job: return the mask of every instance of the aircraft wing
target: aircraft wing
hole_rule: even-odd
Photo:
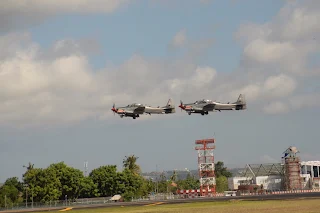
[[[133,111],[134,114],[143,114],[145,110],[145,107],[143,106],[139,106],[141,107],[136,107]]]
[[[202,110],[207,111],[213,111],[215,107],[215,104],[209,104],[205,105],[202,109]]]

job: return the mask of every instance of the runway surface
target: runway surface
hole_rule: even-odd
[[[137,202],[119,202],[102,204],[90,205],[82,205],[72,206],[72,211],[79,209],[106,208],[110,207],[123,206],[139,206],[152,205],[156,203],[161,203],[161,205],[170,204],[188,203],[197,202],[213,202],[220,201],[237,200],[235,199],[242,200],[254,201],[269,200],[280,200],[305,198],[306,199],[316,198],[320,198],[320,192],[313,192],[311,193],[302,193],[288,194],[266,195],[240,196],[230,197],[222,197],[202,198],[184,199],[162,200],[141,201]],[[61,210],[66,207],[58,207],[46,208],[28,209],[14,210],[0,211],[0,213],[27,212],[37,212],[50,211]]]

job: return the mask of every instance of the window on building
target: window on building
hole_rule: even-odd
[[[318,167],[317,166],[313,166],[313,169],[314,177],[318,177]]]

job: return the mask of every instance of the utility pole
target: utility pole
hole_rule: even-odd
[[[27,191],[27,187],[26,190],[26,209],[28,205],[27,204],[27,195],[28,197]]]
[[[85,161],[84,164],[84,175],[86,178],[88,171],[88,161]]]
[[[156,193],[158,193],[158,168],[156,163]]]
[[[32,210],[33,208],[33,188],[31,189],[32,197]]]
[[[28,184],[24,184],[24,185],[26,192],[26,209],[28,205],[28,203],[27,205],[28,195],[27,191],[28,189]]]

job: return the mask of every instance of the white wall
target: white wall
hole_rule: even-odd
[[[240,182],[239,181],[243,180],[247,180],[247,178],[245,177],[230,177],[232,178],[228,178],[228,188],[231,190],[237,190],[239,185],[240,185]]]
[[[253,178],[253,184],[260,186],[262,183],[265,190],[281,190],[282,182],[281,176],[277,176],[275,175],[273,176],[260,176]],[[228,186],[230,190],[237,190],[241,180],[246,180],[249,178],[243,177],[230,177],[232,178],[228,178]],[[312,189],[311,183],[311,179],[310,174],[301,174],[302,180],[301,182],[302,184],[303,189]],[[313,181],[320,184],[320,180],[319,179],[315,181]]]
[[[302,182],[301,180],[302,186],[302,188],[305,189],[310,189],[312,188],[311,183],[311,178],[310,174],[300,174],[300,177],[302,177]]]
[[[281,181],[281,176],[276,176],[276,175],[274,176],[259,176],[254,178],[254,182],[259,186],[262,184],[263,185],[263,189],[270,190],[279,190],[281,189],[282,179]]]

